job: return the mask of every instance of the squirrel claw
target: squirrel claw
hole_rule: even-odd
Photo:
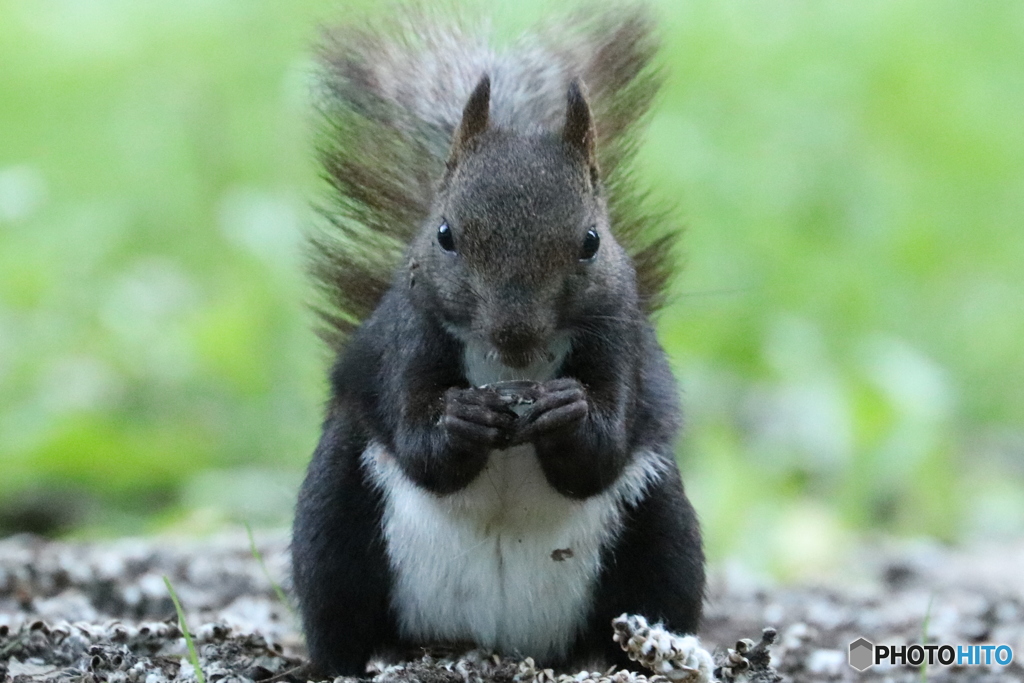
[[[503,448],[509,443],[516,421],[516,416],[499,394],[492,390],[483,388],[472,388],[466,389],[452,388],[445,393],[445,408],[438,424],[452,437],[467,444],[487,448]]]
[[[513,443],[521,443],[530,441],[541,435],[573,427],[579,424],[589,414],[589,407],[583,385],[573,378],[559,378],[539,385],[541,390],[539,396],[519,419],[516,433],[513,438]]]

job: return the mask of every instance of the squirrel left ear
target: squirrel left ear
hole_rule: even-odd
[[[599,175],[596,157],[596,131],[590,107],[586,95],[586,86],[579,77],[572,79],[568,89],[566,118],[563,130],[563,140],[582,155],[588,166],[592,183],[596,186]]]

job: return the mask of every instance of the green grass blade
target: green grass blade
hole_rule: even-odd
[[[932,593],[927,604],[926,612],[922,626],[921,643],[923,645],[927,645],[930,616],[934,599],[934,593]],[[927,683],[928,678],[927,669],[927,659],[924,660],[920,666],[920,673],[921,683]]]
[[[185,614],[174,589],[167,576],[165,574],[164,581],[175,607],[179,620],[179,624],[185,639],[189,654],[189,659],[195,671],[198,683],[206,683],[204,675],[200,666],[198,655],[188,626],[186,621]]]
[[[281,602],[293,616],[297,616],[290,601],[278,582],[276,582],[270,573],[263,558],[256,545],[253,533],[251,527],[247,521],[244,524],[247,531],[252,555],[258,562],[264,574]]]

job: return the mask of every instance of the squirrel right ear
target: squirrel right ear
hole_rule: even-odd
[[[586,94],[586,86],[578,76],[572,80],[569,86],[567,100],[566,120],[563,129],[563,140],[571,147],[577,150],[588,166],[591,181],[595,186],[598,182],[599,174],[596,156],[596,131],[592,114]]]
[[[465,106],[460,124],[455,134],[451,151],[447,163],[449,172],[455,168],[461,158],[475,139],[486,130],[488,124],[490,103],[490,78],[488,74],[484,74],[474,89]]]

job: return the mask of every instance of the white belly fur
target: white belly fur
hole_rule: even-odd
[[[531,444],[491,453],[487,467],[466,489],[441,497],[417,486],[405,476],[395,459],[379,444],[371,444],[363,454],[363,463],[384,495],[384,534],[394,579],[392,602],[402,637],[424,642],[466,641],[508,653],[520,653],[542,659],[564,656],[588,615],[603,547],[619,534],[622,504],[641,500],[649,484],[662,474],[661,462],[653,453],[639,452],[611,489],[583,501],[563,497],[547,483]],[[474,384],[521,377],[490,365],[471,349],[466,357],[467,375]],[[547,379],[557,366],[547,365],[532,378]]]

